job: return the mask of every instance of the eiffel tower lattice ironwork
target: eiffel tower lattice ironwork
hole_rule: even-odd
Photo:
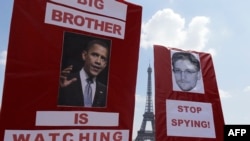
[[[149,66],[147,71],[148,73],[148,78],[147,93],[145,109],[145,111],[143,115],[143,119],[140,130],[137,132],[137,136],[135,140],[136,141],[155,141],[155,119],[153,110],[152,93],[152,86],[151,77],[152,69],[149,64]],[[147,122],[151,122],[151,130],[147,129],[146,130],[146,126]]]

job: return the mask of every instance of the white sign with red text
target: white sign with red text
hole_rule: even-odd
[[[37,111],[36,116],[36,126],[118,126],[119,122],[119,114],[117,113],[105,112],[101,112],[81,111]]]
[[[73,130],[5,130],[4,141],[128,141],[129,134],[129,130],[80,130],[74,129],[76,130],[71,129]]]
[[[198,102],[194,102],[178,100],[166,100],[166,106],[167,128],[167,135],[170,136],[175,136],[194,137],[215,138],[215,132],[213,115],[211,103]]]
[[[119,2],[118,2],[115,0],[69,0],[52,0],[50,1],[56,2],[60,4],[62,4],[79,9],[80,10],[88,11],[94,13],[96,13],[107,16],[112,17],[126,21],[127,11],[127,5],[123,3]],[[114,12],[115,11],[117,12]]]
[[[50,3],[47,3],[46,9],[45,22],[46,23],[63,27],[79,30],[106,36],[120,38],[120,39],[124,39],[125,31],[125,23],[126,22],[115,19],[88,13],[75,10],[74,9]]]

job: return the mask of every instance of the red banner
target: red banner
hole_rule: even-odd
[[[68,140],[81,141],[109,140],[132,141],[132,133],[135,99],[135,91],[138,61],[140,36],[142,7],[123,1],[117,1],[113,0],[105,1],[98,0],[92,1],[73,0],[69,1],[53,0],[42,1],[36,0],[29,0],[25,1],[17,0],[14,3],[10,34],[6,68],[0,120],[0,140],[6,141],[19,140],[33,141],[37,140],[56,141]]]
[[[196,141],[223,141],[223,135],[224,121],[220,99],[211,55],[207,53],[194,51],[185,51],[180,49],[163,47],[165,46],[155,45],[154,50],[155,83],[155,104],[156,140],[161,140]]]

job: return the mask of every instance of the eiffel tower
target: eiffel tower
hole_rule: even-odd
[[[151,88],[152,86],[151,81],[151,77],[152,69],[149,64],[149,66],[147,71],[148,73],[148,78],[147,93],[145,109],[145,111],[143,115],[143,119],[140,130],[137,132],[138,134],[135,140],[136,141],[155,141],[155,120],[153,111],[152,94]],[[151,126],[152,130],[146,130],[146,126],[147,122],[151,122]]]

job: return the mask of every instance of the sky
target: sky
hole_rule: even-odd
[[[141,32],[141,38],[138,65],[136,92],[136,100],[133,137],[136,137],[137,133],[141,125],[146,102],[147,84],[147,69],[149,65],[152,67],[154,66],[153,45],[156,44],[171,47],[179,48],[185,50],[192,50],[209,53],[212,55],[213,62],[215,70],[217,83],[219,90],[224,118],[226,124],[250,124],[250,113],[248,108],[250,107],[250,64],[250,53],[250,20],[249,16],[250,10],[249,6],[250,2],[249,0],[166,0],[127,0],[127,1],[138,5],[143,6]],[[1,101],[4,77],[7,51],[13,0],[0,0],[0,61],[0,103]],[[152,74],[152,84],[154,84],[154,68]],[[154,85],[152,85],[152,93],[154,96]]]

